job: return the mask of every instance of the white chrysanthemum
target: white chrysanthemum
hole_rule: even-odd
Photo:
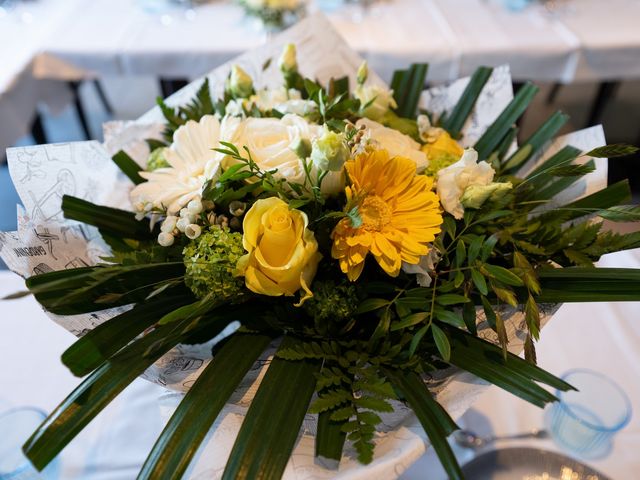
[[[428,166],[428,160],[427,156],[420,148],[420,144],[408,136],[394,129],[386,127],[379,123],[366,118],[362,118],[355,123],[357,127],[364,125],[369,133],[370,139],[378,143],[381,148],[387,150],[391,156],[400,156],[408,158],[412,160],[416,163],[417,171],[421,172]]]
[[[471,148],[467,148],[459,161],[443,169],[438,172],[437,187],[437,192],[444,210],[451,214],[457,219],[462,219],[464,212],[464,208],[462,204],[461,199],[466,189],[473,186],[485,186],[490,184],[493,180],[495,172],[491,166],[485,161],[477,162],[478,156],[477,152]]]
[[[172,145],[165,152],[165,157],[170,167],[158,169],[152,172],[141,172],[140,175],[147,180],[134,188],[131,193],[131,200],[134,205],[146,205],[151,204],[155,208],[165,210],[171,214],[175,214],[193,199],[200,196],[206,179],[215,177],[219,169],[221,160],[223,156],[212,149],[219,147],[220,133],[220,123],[216,117],[211,115],[206,115],[198,122],[191,120],[175,131]],[[209,175],[205,178],[205,166]]]

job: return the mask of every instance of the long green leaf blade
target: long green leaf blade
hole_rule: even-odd
[[[498,145],[516,120],[522,115],[539,89],[531,83],[527,83],[517,92],[514,98],[494,122],[485,132],[477,142],[475,147],[481,160],[488,158],[491,153]]]
[[[325,464],[330,463],[329,467],[337,467],[341,459],[344,444],[346,438],[346,434],[342,429],[343,422],[333,421],[330,418],[334,410],[328,410],[320,413],[318,419],[318,425],[315,443],[315,456],[320,458]]]
[[[64,195],[62,199],[62,208],[65,218],[85,223],[94,226],[107,233],[114,236],[141,240],[153,239],[157,233],[152,232],[149,227],[149,223],[144,220],[140,221],[136,220],[134,213],[119,209],[97,205],[82,199],[68,195]]]
[[[134,339],[145,330],[151,326],[163,315],[174,309],[191,301],[192,297],[185,295],[172,295],[153,299],[152,302],[137,305],[132,309],[117,316],[99,325],[72,344],[62,355],[62,361],[70,370],[73,374],[80,377],[86,375],[98,367],[106,360]]]
[[[399,389],[421,423],[444,468],[450,479],[457,480],[463,478],[462,472],[454,454],[447,440],[447,436],[459,428],[441,406],[432,396],[425,384],[416,373],[409,371],[386,369],[385,373],[393,384]]]
[[[273,338],[269,336],[258,334],[235,334],[220,350],[199,377],[181,402],[164,429],[149,455],[138,476],[138,480],[153,479],[180,480],[201,443],[227,401],[246,374]]]
[[[568,120],[569,116],[559,111],[557,111],[548,118],[518,149],[506,162],[504,166],[504,174],[515,171],[540,150],[548,141],[552,139]]]
[[[280,480],[292,451],[316,384],[315,373],[320,369],[320,363],[308,360],[294,361],[285,360],[276,356],[269,367],[244,420],[222,477],[225,480]],[[302,342],[292,337],[285,337],[280,346],[280,350],[294,348]]]
[[[86,425],[128,385],[140,375],[154,362],[181,341],[193,324],[189,322],[181,322],[156,329],[148,335],[133,343],[106,362],[77,387],[49,416],[27,441],[23,447],[24,453],[38,470],[42,470]]]
[[[121,170],[133,183],[137,185],[146,181],[146,180],[139,175],[139,173],[142,169],[127,153],[122,150],[120,150],[111,158]]]
[[[449,116],[443,121],[441,126],[451,134],[455,138],[457,138],[480,95],[493,70],[492,68],[483,66],[476,69],[460,98]]]

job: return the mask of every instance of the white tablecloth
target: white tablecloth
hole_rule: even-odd
[[[575,0],[560,2],[558,10],[552,13],[537,4],[515,13],[506,9],[500,0],[391,0],[374,4],[362,20],[355,20],[348,10],[337,10],[329,15],[339,31],[359,53],[366,57],[384,78],[389,78],[392,71],[411,62],[428,61],[432,66],[429,78],[433,81],[451,80],[462,74],[466,75],[479,65],[510,64],[515,79],[568,82],[589,79],[634,78],[640,76],[640,31],[635,27],[640,14],[640,3],[636,0]],[[90,7],[58,24],[35,61],[35,75],[47,78],[76,78],[83,75],[142,74],[195,78],[235,55],[264,41],[265,35],[243,19],[241,8],[220,0],[188,12],[177,8],[150,14],[137,6],[135,0],[94,0]],[[582,67],[576,71],[579,59]]]
[[[388,0],[374,4],[362,19],[357,20],[348,8],[328,14],[338,30],[384,79],[389,80],[393,71],[414,62],[430,62],[428,81],[443,82],[471,73],[476,66],[510,64],[514,80],[557,81],[565,83],[589,80],[631,79],[640,77],[640,30],[636,27],[640,12],[640,0],[568,0],[557,2],[558,10],[551,14],[541,6],[531,6],[520,12],[512,12],[503,7],[500,0]],[[0,21],[0,153],[26,133],[40,100],[58,108],[69,98],[62,84],[51,80],[75,80],[113,75],[151,75],[172,78],[196,78],[236,55],[265,41],[266,35],[244,18],[241,9],[228,1],[220,0],[189,11],[176,7],[154,12],[141,8],[142,0],[37,0],[20,6]],[[311,10],[318,9],[312,1]]]
[[[571,368],[584,367],[600,371],[622,385],[631,399],[634,412],[629,425],[617,435],[612,452],[604,459],[586,461],[614,479],[626,479],[640,470],[640,458],[637,454],[640,443],[640,327],[640,303],[619,303],[615,304],[573,304],[563,306],[544,330],[537,348],[540,365],[558,376]],[[73,336],[48,320],[32,298],[0,303],[0,409],[9,405],[34,405],[49,411],[79,382],[59,362],[60,355],[73,341]],[[135,476],[162,427],[158,397],[165,393],[165,389],[137,379],[62,452],[62,464],[64,480],[129,480]],[[542,411],[494,387],[485,394],[463,418],[462,424],[483,434],[506,434],[540,427],[542,419]],[[445,477],[433,453],[429,452],[402,476],[402,480],[434,479]],[[640,268],[640,250],[607,256],[602,262],[603,266],[631,267]],[[22,282],[14,274],[4,271],[0,275],[0,296],[22,289]],[[532,445],[557,450],[554,444],[549,440],[512,443],[508,445]]]

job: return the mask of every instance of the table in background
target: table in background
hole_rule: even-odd
[[[28,133],[35,116],[38,103],[44,102],[55,110],[66,104],[69,98],[65,84],[47,78],[37,79],[32,74],[34,58],[40,52],[59,21],[69,15],[76,0],[39,0],[18,5],[15,9],[8,12],[1,10],[0,23],[0,162],[4,154],[4,150],[22,136]]]
[[[628,473],[640,471],[640,459],[637,454],[640,444],[640,360],[640,303],[600,303],[596,304],[570,304],[562,307],[543,331],[537,348],[540,366],[557,375],[576,367],[590,368],[603,373],[622,385],[631,400],[634,413],[628,426],[618,434],[612,452],[604,459],[586,462],[615,479],[629,478]],[[63,479],[68,480],[127,480],[134,478],[163,426],[158,399],[167,390],[138,378],[62,452]],[[73,336],[47,318],[32,298],[0,303],[0,397],[16,405],[35,405],[50,412],[79,382],[60,364],[59,355],[73,342]],[[540,427],[542,423],[542,411],[493,386],[479,400],[463,418],[462,424],[483,434],[494,433],[498,435],[518,432]],[[445,479],[433,452],[429,452],[402,476],[402,480]],[[640,268],[640,250],[606,256],[601,266]],[[19,278],[10,272],[0,272],[0,296],[23,289],[23,285]],[[558,450],[550,440],[513,442],[508,445],[529,445]]]
[[[391,0],[375,3],[359,21],[345,8],[328,14],[338,30],[384,79],[390,79],[392,71],[413,62],[430,62],[429,82],[445,82],[470,73],[479,65],[510,64],[514,79],[568,83],[579,81],[607,81],[640,78],[640,30],[636,26],[640,13],[640,2],[633,0],[568,0],[556,2],[559,6],[555,13],[546,12],[543,6],[534,5],[519,12],[510,12],[496,0]],[[3,67],[0,72],[0,152],[26,133],[39,101],[45,100],[58,106],[69,99],[60,80],[75,82],[107,76],[150,75],[166,78],[196,78],[238,54],[264,42],[267,35],[243,17],[242,9],[228,1],[218,1],[189,10],[175,7],[154,14],[142,8],[142,0],[39,0],[16,7],[28,13],[28,22],[12,20],[21,14],[14,11],[0,21],[0,57]],[[602,97],[611,98],[611,87]],[[310,10],[318,9],[312,1]]]

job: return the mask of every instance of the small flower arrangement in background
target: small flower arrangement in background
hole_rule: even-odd
[[[292,25],[302,18],[306,11],[305,0],[236,0],[238,4],[242,7],[247,15],[258,19],[267,31],[280,31]]]

